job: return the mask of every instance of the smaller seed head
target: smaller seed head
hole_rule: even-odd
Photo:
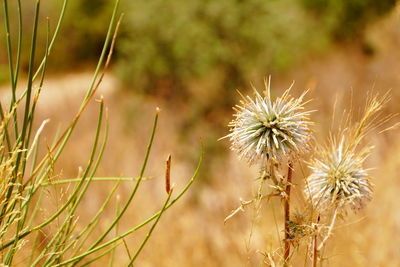
[[[357,153],[352,149],[345,148],[345,141],[343,137],[342,140],[337,146],[334,141],[328,148],[321,151],[319,157],[313,159],[310,163],[310,167],[313,172],[307,179],[305,193],[307,197],[317,210],[322,212],[333,206],[344,210],[347,208],[354,210],[359,210],[363,208],[368,201],[372,199],[372,185],[370,181],[370,177],[367,171],[362,165],[370,152],[370,148],[367,148],[362,151]]]

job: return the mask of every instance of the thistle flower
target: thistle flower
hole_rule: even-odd
[[[345,138],[343,137],[340,143],[336,146],[336,142],[332,141],[330,146],[326,149],[320,152],[320,158],[314,158],[309,165],[313,172],[307,179],[307,185],[305,189],[305,193],[308,198],[319,211],[324,211],[325,209],[333,206],[343,210],[349,207],[354,210],[361,210],[372,197],[372,187],[367,170],[363,168],[363,164],[370,152],[369,146],[357,154],[351,146],[345,146]]]
[[[266,87],[266,97],[261,96],[255,88],[255,99],[242,96],[243,100],[234,109],[236,111],[235,118],[229,124],[231,133],[228,136],[232,142],[231,149],[239,153],[240,158],[244,158],[251,164],[260,160],[264,162],[269,159],[273,159],[278,160],[285,156],[296,154],[308,147],[308,143],[311,137],[311,131],[309,127],[312,123],[309,119],[309,114],[313,111],[303,111],[306,103],[302,101],[306,93],[304,93],[298,98],[294,98],[289,95],[290,88],[284,92],[282,96],[272,101],[270,94],[270,81]]]

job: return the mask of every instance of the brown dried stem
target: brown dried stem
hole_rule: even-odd
[[[318,259],[318,247],[317,249],[318,243],[318,226],[320,219],[320,217],[319,216],[317,222],[314,226],[314,231],[315,233],[313,243],[313,267],[317,267]]]
[[[287,183],[285,189],[285,196],[286,198],[284,204],[284,221],[285,237],[284,242],[285,246],[284,251],[284,266],[288,266],[289,261],[290,249],[290,231],[289,227],[290,215],[290,199],[291,185],[292,179],[293,163],[289,162],[288,166]]]

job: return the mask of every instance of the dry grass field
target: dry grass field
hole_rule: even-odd
[[[264,201],[260,214],[256,215],[253,208],[249,207],[224,224],[224,218],[234,209],[238,207],[240,199],[252,199],[256,186],[257,168],[249,169],[245,163],[240,161],[234,153],[224,152],[217,154],[205,150],[206,163],[202,167],[202,172],[190,191],[176,207],[163,218],[153,237],[141,255],[137,266],[260,266],[262,259],[261,251],[271,252],[279,246],[274,219],[281,225],[282,217],[279,200]],[[179,188],[190,175],[194,167],[194,159],[199,149],[198,139],[202,136],[203,142],[227,150],[228,144],[227,140],[217,141],[220,136],[209,135],[207,131],[195,132],[188,142],[180,140],[181,116],[190,105],[180,108],[174,107],[172,100],[164,100],[118,90],[118,81],[108,74],[98,93],[103,95],[109,110],[111,132],[105,157],[99,171],[100,175],[115,175],[115,170],[119,170],[121,175],[134,176],[138,171],[138,162],[145,150],[144,141],[150,130],[149,120],[157,106],[161,108],[160,126],[156,136],[155,148],[150,158],[151,164],[146,174],[155,178],[145,182],[140,197],[120,227],[126,228],[154,210],[164,197],[163,186],[164,162],[169,152],[173,158],[171,175],[173,183]],[[313,114],[317,130],[326,134],[331,127],[332,107],[337,102],[337,112],[348,108],[352,99],[355,110],[364,103],[368,91],[383,93],[390,89],[392,98],[385,111],[394,113],[399,111],[398,101],[400,97],[400,79],[397,71],[400,67],[400,51],[395,49],[400,43],[400,34],[393,29],[400,21],[398,13],[394,13],[391,17],[370,31],[372,40],[380,40],[381,47],[374,57],[367,56],[351,45],[337,48],[327,55],[310,59],[302,64],[302,68],[283,75],[273,75],[273,94],[279,94],[290,85],[292,79],[296,80],[293,95],[299,94],[304,88],[310,88],[311,107],[319,111]],[[369,136],[368,141],[376,147],[367,164],[373,167],[374,198],[364,211],[339,221],[332,239],[328,244],[323,266],[398,266],[400,262],[400,206],[399,197],[400,145],[398,129],[382,134]],[[76,100],[83,96],[82,86],[89,78],[85,71],[48,79],[39,108],[40,120],[50,118],[55,122],[67,120],[77,108]],[[69,146],[60,164],[61,177],[66,178],[77,174],[77,166],[84,164],[95,121],[96,108],[91,107],[84,116],[73,139],[73,145]],[[84,200],[83,217],[98,205],[98,199],[104,198],[108,182],[95,184]],[[304,176],[300,171],[295,173],[294,184],[302,187]],[[120,248],[117,254],[121,266],[128,259],[124,249]],[[127,182],[121,188],[119,193],[123,199],[131,185]],[[50,123],[46,132],[50,137],[58,126]],[[297,257],[292,266],[304,266],[303,257]],[[128,245],[134,246],[138,237],[127,238]],[[225,114],[222,120],[228,122],[231,115]],[[298,203],[302,203],[302,196],[297,195]],[[317,139],[324,140],[322,133]],[[207,122],[202,122],[206,130]]]
[[[282,241],[277,236],[277,232],[282,236],[283,217],[280,199],[264,200],[259,210],[250,205],[224,223],[225,218],[240,205],[240,200],[252,199],[257,189],[258,167],[248,167],[245,161],[240,161],[235,153],[230,151],[228,140],[217,140],[228,133],[228,124],[232,114],[228,111],[218,114],[219,129],[211,129],[210,118],[203,118],[187,131],[187,114],[194,98],[185,99],[183,103],[175,103],[173,98],[163,98],[156,95],[144,95],[135,90],[123,90],[119,81],[110,70],[94,98],[103,96],[107,107],[110,126],[109,140],[97,176],[102,177],[111,176],[134,177],[138,175],[156,107],[161,109],[159,124],[145,177],[152,178],[143,182],[140,192],[118,226],[120,232],[124,232],[160,208],[165,198],[164,183],[165,159],[172,154],[171,180],[176,189],[181,189],[194,171],[202,142],[205,148],[205,159],[198,178],[188,192],[175,206],[164,215],[134,266],[160,266],[164,267],[189,266],[270,266],[263,262],[264,253],[275,254],[277,249],[282,249]],[[288,72],[272,74],[272,94],[278,96],[295,81],[291,94],[298,96],[306,89],[310,89],[307,98],[312,100],[307,106],[318,111],[310,115],[315,122],[316,140],[325,141],[328,133],[338,127],[338,121],[332,122],[333,112],[337,116],[353,107],[355,119],[359,118],[360,112],[369,93],[384,94],[390,90],[391,99],[384,109],[384,114],[395,114],[400,112],[400,30],[400,11],[398,7],[391,15],[369,28],[367,38],[377,48],[373,55],[365,54],[359,47],[350,43],[335,47],[327,53],[310,57]],[[372,167],[371,174],[374,187],[374,198],[363,211],[339,219],[325,250],[321,266],[400,266],[400,146],[399,129],[382,133],[374,132],[367,137],[367,143],[375,146],[374,151],[366,163],[367,168]],[[59,127],[65,127],[77,111],[91,77],[90,71],[86,69],[63,75],[53,75],[46,80],[38,107],[35,127],[39,127],[43,120],[50,119],[44,131],[45,141],[51,143]],[[93,101],[83,115],[65,151],[55,167],[55,179],[76,177],[80,167],[86,165],[97,122],[98,105]],[[78,229],[88,221],[105,198],[113,183],[102,181],[92,183],[79,208]],[[41,209],[36,219],[40,221],[48,216],[62,197],[57,190],[49,190],[45,196],[48,206]],[[305,178],[310,172],[304,163],[296,163],[293,183],[295,188],[303,188]],[[292,266],[311,266],[311,261],[304,258],[306,247],[300,246],[291,263]],[[127,246],[132,249],[138,246],[146,233],[146,228],[125,239]],[[125,266],[129,259],[124,247],[120,246],[115,252],[115,266]],[[115,214],[115,208],[118,204],[112,201],[99,225],[100,229],[109,224]],[[117,192],[123,202],[132,188],[132,182],[122,182]],[[301,209],[305,202],[303,195],[295,194],[293,210]],[[105,258],[90,266],[107,266],[109,258]],[[47,227],[43,232],[44,239],[57,229]],[[0,98],[5,101],[11,96],[2,89]],[[252,83],[260,89],[263,81],[262,77]],[[250,80],[248,88],[240,88],[241,93],[250,94]],[[232,88],[231,93],[239,101],[240,95]],[[399,119],[398,115],[388,123],[395,124]]]

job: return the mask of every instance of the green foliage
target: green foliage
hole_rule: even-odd
[[[285,0],[272,1],[258,0],[241,1],[235,0],[218,1],[151,0],[147,1],[130,1],[126,21],[126,32],[119,46],[120,57],[119,66],[119,72],[125,80],[144,90],[162,86],[180,89],[193,79],[209,77],[212,73],[218,72],[222,86],[235,86],[247,84],[249,76],[257,72],[269,72],[273,69],[287,68],[293,62],[309,51],[321,47],[326,41],[317,30],[310,31],[315,25],[313,21],[296,2]]]
[[[325,48],[334,40],[347,36],[360,35],[366,24],[392,9],[396,0],[375,1],[371,0],[342,1],[300,0],[295,1],[283,0],[250,0],[246,1],[234,0],[214,1],[151,0],[147,1],[132,1],[128,3],[125,33],[118,48],[120,57],[118,72],[129,85],[133,85],[136,90],[152,91],[166,91],[171,95],[185,96],[187,86],[195,81],[214,78],[217,88],[235,88],[244,86],[257,74],[263,75],[279,70],[284,70],[297,63],[308,53],[318,51]]]
[[[396,0],[382,0],[378,1],[372,0],[354,0],[350,1],[346,0],[302,0],[305,7],[313,11],[320,21],[322,21],[322,25],[326,27],[330,34],[339,39],[343,39],[351,37],[355,35],[360,35],[367,24],[375,19],[391,10],[396,5]]]
[[[116,51],[117,73],[125,81],[128,86],[144,92],[157,93],[169,96],[174,95],[185,96],[189,93],[187,87],[195,82],[213,79],[214,87],[209,89],[244,87],[255,77],[287,69],[299,63],[308,53],[322,50],[328,47],[331,42],[356,36],[360,37],[365,26],[393,8],[396,0],[375,1],[371,0],[246,0],[168,0],[149,0],[147,1],[124,1],[122,5],[126,11],[119,42]],[[102,29],[106,28],[113,0],[75,0],[69,2],[62,29],[66,37],[55,46],[54,51],[58,55],[48,62],[52,71],[69,69],[93,63],[101,49],[103,40]],[[42,3],[41,21],[50,16],[50,30],[54,30],[55,21],[60,11],[61,1],[47,1]],[[38,35],[38,54],[42,54],[47,32],[39,30]],[[32,18],[33,2],[24,3],[23,17]],[[26,71],[29,61],[28,55],[22,55],[21,67]],[[23,23],[24,32],[29,33],[32,27],[27,23]],[[29,42],[23,42],[23,50],[29,50]],[[11,29],[17,27],[16,21],[12,21]],[[0,41],[0,48],[5,50],[5,43]],[[0,54],[0,61],[4,64],[5,56]],[[10,1],[10,6],[16,6],[15,1]],[[227,106],[233,104],[228,100]],[[13,43],[17,42],[14,35]]]

